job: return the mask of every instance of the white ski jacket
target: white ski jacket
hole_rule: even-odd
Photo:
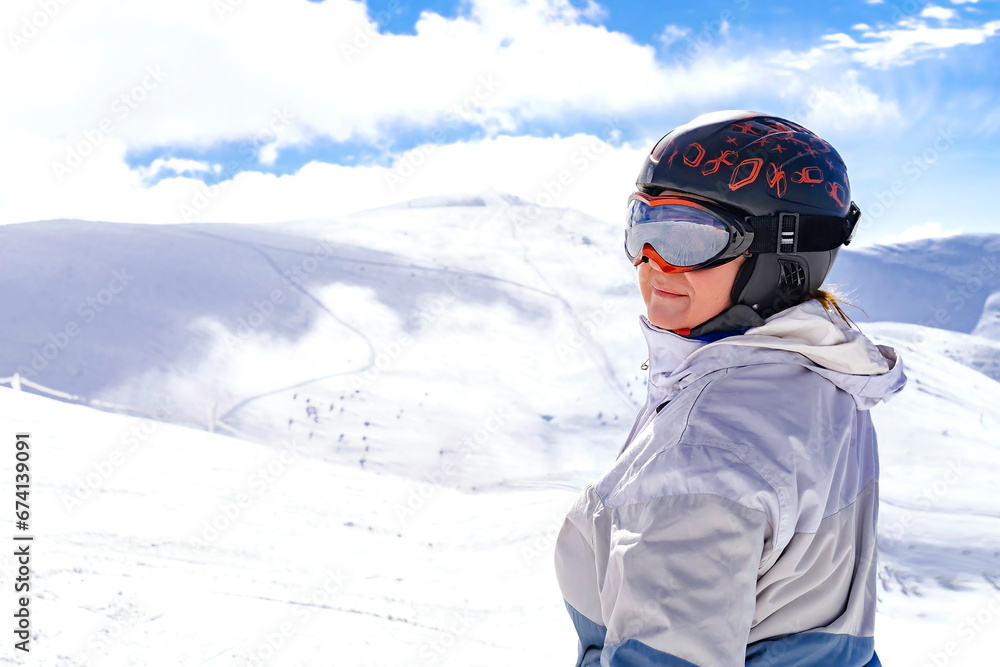
[[[868,409],[901,390],[907,380],[893,348],[875,345],[859,332],[835,323],[819,302],[809,301],[769,317],[762,326],[709,343],[684,338],[639,319],[649,348],[648,397],[612,469],[586,488],[569,512],[557,540],[555,558],[558,583],[580,640],[576,666],[630,667],[664,665],[715,667],[750,665],[873,667],[880,664],[874,650],[879,465],[876,439]]]

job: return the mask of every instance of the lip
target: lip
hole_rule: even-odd
[[[654,286],[652,288],[654,293],[658,296],[662,298],[677,298],[682,297],[687,295],[664,291],[659,289]]]

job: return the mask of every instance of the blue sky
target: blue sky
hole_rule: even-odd
[[[110,18],[99,0],[84,9],[68,5],[31,31],[38,7],[19,0],[5,10],[8,42],[0,81],[8,90],[33,86],[37,94],[0,114],[29,162],[41,155],[38,173],[20,166],[10,176],[25,181],[23,201],[0,203],[4,222],[58,216],[151,221],[251,220],[336,214],[419,196],[491,187],[535,201],[563,166],[577,164],[590,143],[602,150],[553,201],[614,221],[645,151],[672,127],[716,109],[756,109],[796,120],[830,140],[847,160],[856,199],[877,227],[869,242],[912,234],[1000,230],[985,198],[997,176],[992,156],[1000,146],[1000,7],[997,2],[897,0],[809,3],[715,0],[700,3],[557,0],[465,0],[461,2],[218,0],[136,8],[130,14]],[[44,188],[27,186],[31,175],[46,181]],[[206,189],[223,183],[225,198]],[[150,80],[151,66],[166,73]]]

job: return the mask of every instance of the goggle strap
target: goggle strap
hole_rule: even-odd
[[[809,252],[831,250],[847,243],[851,238],[853,230],[859,216],[853,216],[853,208],[848,219],[830,216],[783,213],[767,216],[747,216],[746,221],[754,232],[753,241],[748,250],[751,254]]]

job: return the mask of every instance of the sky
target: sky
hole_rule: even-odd
[[[809,3],[715,0],[700,3],[555,0],[470,0],[435,2],[324,0],[179,0],[169,3],[129,3],[119,0],[17,0],[0,9],[0,147],[0,224],[59,218],[158,223],[275,221],[328,218],[421,197],[499,190],[542,205],[574,208],[617,225],[644,157],[661,136],[702,113],[723,109],[759,110],[799,122],[834,144],[848,165],[853,197],[863,211],[857,245],[1000,229],[990,196],[997,178],[993,159],[1000,145],[1000,3],[983,0],[897,0]]]

